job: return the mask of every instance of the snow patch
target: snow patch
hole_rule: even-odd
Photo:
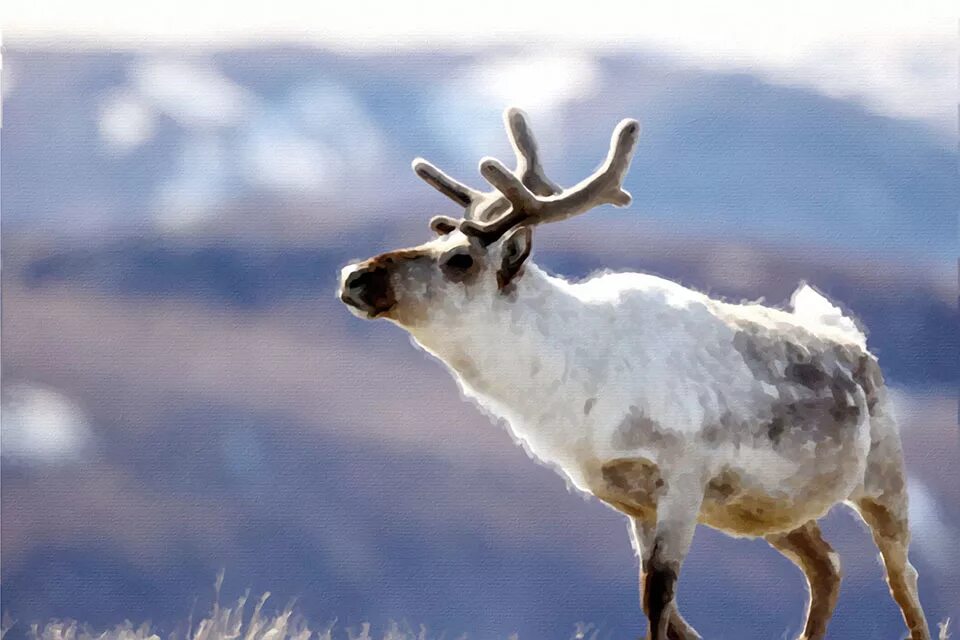
[[[80,409],[66,397],[52,390],[19,383],[4,390],[0,423],[0,452],[4,458],[39,463],[52,464],[80,460],[89,446],[91,438],[89,427]]]

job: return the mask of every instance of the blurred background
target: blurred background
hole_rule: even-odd
[[[802,16],[760,12],[748,3],[693,4],[670,12],[599,1],[569,14],[546,2],[382,6],[363,0],[341,7],[282,2],[252,7],[174,0],[154,9],[114,0],[40,3],[5,1],[2,79],[2,610],[16,619],[10,638],[22,637],[30,622],[68,616],[97,626],[150,619],[163,636],[208,605],[216,571],[226,569],[225,595],[271,590],[278,607],[296,597],[298,610],[315,624],[407,621],[453,638],[568,638],[578,621],[593,623],[603,639],[641,635],[636,569],[623,517],[572,492],[556,474],[530,461],[503,430],[460,399],[455,383],[392,325],[355,320],[333,297],[339,267],[351,260],[424,240],[430,215],[459,213],[408,169],[418,154],[479,187],[476,163],[483,154],[511,158],[499,115],[508,104],[525,108],[539,137],[548,174],[563,185],[578,181],[602,160],[612,126],[623,117],[638,117],[644,129],[627,185],[635,201],[626,211],[607,208],[538,232],[535,260],[554,273],[580,279],[601,268],[650,271],[720,296],[782,304],[804,279],[860,317],[894,391],[910,473],[915,562],[930,623],[960,616],[960,481],[957,419],[958,347],[957,276],[956,17],[944,6],[938,19],[889,6],[811,2]],[[805,594],[800,572],[761,541],[735,540],[701,527],[684,569],[679,598],[685,615],[705,637],[790,637],[801,628]],[[855,515],[840,507],[826,518],[824,531],[844,561],[845,579],[830,635],[840,638],[902,637],[902,627],[870,537]]]

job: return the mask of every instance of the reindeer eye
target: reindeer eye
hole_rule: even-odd
[[[469,271],[474,266],[474,259],[470,254],[464,251],[454,251],[443,258],[441,262],[443,268],[455,275],[462,275]]]
[[[463,271],[467,270],[472,267],[474,260],[469,254],[455,254],[448,259],[446,263],[448,267]]]

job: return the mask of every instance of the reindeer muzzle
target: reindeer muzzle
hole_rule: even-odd
[[[345,269],[340,289],[340,298],[343,303],[365,314],[370,318],[376,317],[386,312],[396,303],[391,286],[388,270],[382,266],[371,264],[361,264]]]

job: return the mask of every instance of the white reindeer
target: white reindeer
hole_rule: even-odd
[[[900,441],[876,358],[867,351],[864,334],[829,301],[804,284],[792,297],[793,311],[720,301],[667,280],[641,273],[606,273],[576,284],[547,274],[530,261],[532,226],[576,216],[602,204],[627,205],[631,196],[621,188],[639,133],[639,123],[626,119],[616,128],[605,163],[594,174],[570,189],[562,189],[545,177],[523,112],[510,108],[504,116],[519,164],[513,173],[493,158],[481,161],[480,172],[495,190],[481,193],[459,183],[422,159],[414,162],[415,173],[466,210],[462,220],[438,215],[429,223],[438,238],[419,246],[386,253],[342,269],[339,298],[363,318],[386,318],[408,331],[416,343],[449,367],[466,395],[503,420],[531,455],[556,468],[574,486],[628,515],[640,564],[641,602],[654,640],[699,637],[677,610],[674,599],[678,575],[698,522],[735,536],[762,537],[804,571],[810,592],[802,639],[822,639],[837,599],[841,573],[837,555],[822,537],[816,520],[841,501],[856,509],[870,528],[885,564],[888,584],[914,640],[931,638],[917,592],[917,573],[908,560],[907,493]]]

